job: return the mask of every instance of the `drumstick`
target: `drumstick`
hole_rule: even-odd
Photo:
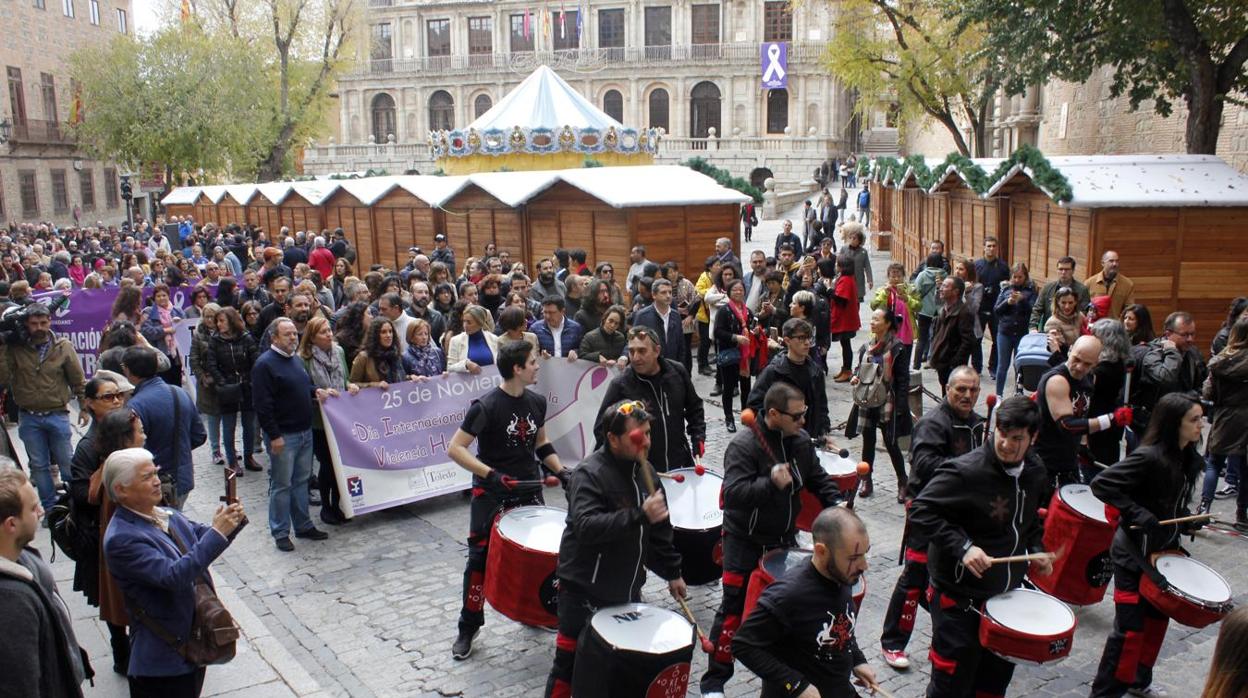
[[[649,495],[654,495],[656,491],[656,486],[653,478],[651,474],[651,468],[646,457],[646,449],[644,448],[646,435],[640,428],[636,428],[629,432],[629,438],[639,451],[643,480]]]
[[[552,475],[541,479],[523,480],[517,480],[512,483],[513,486],[540,486],[555,487],[560,485],[559,479]]]
[[[1134,366],[1129,364],[1125,367],[1126,371],[1124,388],[1123,405],[1130,406],[1130,398],[1132,374]],[[1128,433],[1132,431],[1129,425],[1124,428],[1122,437],[1120,441],[1119,456],[1120,460],[1126,457],[1127,453],[1126,444],[1126,438]]]
[[[1158,525],[1172,525],[1189,522],[1215,519],[1215,515],[1207,513],[1169,519],[1158,521]],[[1143,526],[1136,525],[1131,527],[1133,529],[1139,529]]]
[[[989,558],[989,565],[1004,563],[1026,562],[1039,561],[1051,561],[1057,557],[1054,553],[1046,552],[1034,553],[995,558]]]
[[[877,694],[885,698],[894,698],[893,695],[881,687],[878,683],[870,682],[865,682],[867,688],[873,692],[873,694]]]
[[[657,474],[660,478],[669,479],[674,481],[678,483],[683,483],[685,479],[684,474],[672,474],[664,472],[657,472]]]
[[[990,393],[986,399],[987,412],[986,429],[989,433],[993,432],[993,418],[998,399],[995,393]]]
[[[677,601],[687,618],[693,625],[701,641],[703,649],[708,655],[714,652],[714,646],[701,628],[696,619],[687,605],[686,601],[682,598],[676,597]]]

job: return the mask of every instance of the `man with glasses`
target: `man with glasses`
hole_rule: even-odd
[[[814,328],[807,320],[792,317],[783,324],[782,331],[787,351],[767,366],[758,377],[747,399],[747,406],[758,414],[763,411],[765,396],[771,387],[778,382],[789,384],[801,391],[808,407],[805,428],[812,438],[819,439],[829,434],[830,426],[826,389],[826,372],[818,362],[810,360],[810,354],[815,342]]]
[[[796,519],[801,507],[800,496],[802,489],[812,492],[826,508],[842,503],[840,490],[818,463],[812,439],[803,428],[807,414],[807,404],[800,390],[787,383],[777,382],[767,391],[763,400],[765,414],[759,416],[753,428],[741,430],[729,443],[724,456],[725,478],[721,496],[723,505],[723,598],[709,636],[715,648],[708,660],[708,669],[699,682],[703,698],[723,698],[724,686],[733,674],[732,639],[741,622],[748,576],[757,566],[762,555],[770,549],[796,547]]]
[[[1085,311],[1090,303],[1090,298],[1088,287],[1074,279],[1076,263],[1073,257],[1065,256],[1058,260],[1057,269],[1059,278],[1046,284],[1042,289],[1034,304],[1029,325],[1032,332],[1042,332],[1046,322],[1053,312],[1053,303],[1058,290],[1065,287],[1071,288],[1077,296],[1077,309],[1081,312]]]
[[[1131,397],[1133,416],[1132,428],[1136,435],[1142,435],[1148,426],[1152,408],[1161,397],[1171,392],[1194,393],[1202,388],[1207,372],[1206,364],[1196,343],[1196,323],[1188,312],[1178,311],[1170,314],[1165,320],[1163,334],[1151,342],[1139,361],[1138,387],[1133,387]]]

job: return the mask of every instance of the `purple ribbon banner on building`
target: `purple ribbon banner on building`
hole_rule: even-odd
[[[768,42],[761,44],[761,55],[762,87],[766,89],[787,89],[787,42]]]
[[[344,393],[321,403],[344,514],[350,517],[470,488],[472,475],[452,461],[447,452],[451,439],[462,423],[471,402],[503,384],[497,368],[490,365],[476,375],[453,373],[423,381],[392,384],[386,391],[379,388],[364,389],[354,396]],[[593,448],[593,425],[608,384],[618,371],[585,361],[543,360],[537,384],[528,388],[547,398],[546,433],[566,467],[581,461]]]

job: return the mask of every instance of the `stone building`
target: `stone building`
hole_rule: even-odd
[[[428,131],[467,126],[538,66],[545,63],[599,107],[628,126],[662,128],[667,134],[660,147],[659,162],[676,162],[698,154],[740,176],[794,182],[807,178],[822,160],[851,152],[856,146],[849,95],[820,65],[835,9],[832,3],[802,3],[792,10],[788,1],[659,2],[634,0],[585,0],[538,4],[518,0],[427,2],[371,0],[367,14],[372,39],[362,45],[356,69],[338,80],[338,143],[312,145],[304,151],[304,170],[315,174],[378,167],[397,174],[409,169],[431,171]],[[787,42],[787,89],[764,89],[765,44]]]
[[[115,225],[125,218],[125,206],[119,195],[119,166],[88,159],[77,146],[68,125],[82,116],[75,98],[76,88],[69,74],[68,56],[79,47],[112,40],[118,33],[132,33],[130,0],[13,0],[0,10],[0,34],[7,38],[0,45],[0,65],[5,69],[7,88],[0,96],[0,222],[50,221],[61,224],[102,221]]]

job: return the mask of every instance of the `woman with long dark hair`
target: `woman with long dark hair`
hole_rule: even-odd
[[[834,259],[835,273],[832,287],[827,294],[830,311],[830,341],[839,342],[842,356],[842,370],[833,378],[834,382],[843,383],[851,379],[853,355],[851,341],[861,327],[854,261],[852,255],[844,254]],[[818,263],[822,272],[827,271],[828,263],[822,260]]]
[[[1203,397],[1214,405],[1212,424],[1207,445],[1208,455],[1199,511],[1206,514],[1210,509],[1215,495],[1220,470],[1224,463],[1230,480],[1231,473],[1237,476],[1235,528],[1248,532],[1248,487],[1243,487],[1238,478],[1243,478],[1248,450],[1248,318],[1240,318],[1234,323],[1229,334],[1227,343],[1221,352],[1211,358],[1208,364],[1208,378],[1204,384]]]
[[[255,460],[253,454],[255,439],[256,416],[252,404],[250,380],[251,371],[259,355],[257,344],[245,327],[243,319],[234,308],[224,308],[216,313],[213,323],[215,327],[203,355],[206,373],[210,376],[215,387],[220,424],[222,429],[225,461],[240,477],[246,469],[257,472],[264,470]],[[236,428],[240,419],[242,423],[243,457],[241,464],[236,450]]]
[[[245,327],[248,333],[252,335],[253,339],[258,342],[263,335],[265,328],[260,326],[259,319],[263,308],[258,301],[248,301],[242,304],[240,314],[243,319]]]
[[[873,494],[873,467],[876,450],[876,429],[880,430],[896,476],[898,485],[898,502],[904,502],[907,482],[905,463],[900,447],[900,440],[911,433],[911,417],[908,403],[909,375],[904,346],[897,336],[900,318],[886,307],[872,312],[870,326],[873,340],[864,355],[864,361],[879,365],[879,378],[888,388],[888,398],[884,406],[860,410],[859,425],[863,439],[862,460],[872,466],[872,470],[863,478],[858,496],[869,497]],[[860,383],[857,370],[850,381],[852,386]]]
[[[346,302],[345,285],[348,277],[352,277],[353,273],[350,262],[344,258],[338,258],[334,264],[332,277],[329,283],[334,302],[335,308],[341,308]]]
[[[344,351],[348,365],[352,365],[364,344],[368,328],[373,320],[368,304],[362,301],[356,301],[349,304],[339,320],[334,333],[336,342]]]
[[[1187,516],[1195,481],[1204,464],[1197,449],[1203,424],[1203,410],[1197,398],[1181,393],[1169,393],[1157,402],[1140,446],[1128,456],[1095,477],[1090,486],[1096,497],[1119,512],[1118,527],[1109,553],[1114,568],[1115,614],[1114,627],[1106,642],[1090,696],[1122,696],[1129,689],[1143,691],[1146,696],[1154,671],[1148,656],[1156,657],[1170,619],[1138,592],[1142,574],[1154,578],[1158,553],[1180,550],[1180,535],[1188,530],[1187,524],[1161,525],[1162,520]]]
[[[1131,346],[1135,347],[1149,344],[1156,336],[1150,312],[1146,306],[1141,304],[1129,304],[1122,309],[1121,320],[1127,333]]]
[[[1248,606],[1240,606],[1221,621],[1211,663],[1201,698],[1248,698]]]
[[[405,374],[401,354],[399,350],[399,342],[393,322],[385,318],[376,318],[371,323],[364,348],[356,357],[351,367],[350,381],[362,387],[379,387],[386,390],[391,383],[399,383],[414,377]]]
[[[998,296],[994,310],[997,322],[997,335],[993,345],[997,353],[997,372],[995,378],[995,391],[998,398],[1003,395],[1015,351],[1020,339],[1028,333],[1031,312],[1038,294],[1035,284],[1030,278],[1028,267],[1022,262],[1013,265],[1009,281],[1003,283],[1001,292]]]
[[[626,346],[627,340],[624,332],[626,328],[626,310],[621,306],[610,306],[603,316],[601,325],[585,333],[581,340],[577,358],[614,367],[622,361],[627,362]]]
[[[223,308],[238,308],[239,304],[239,296],[237,282],[231,277],[224,277],[219,280],[216,295],[216,303]]]
[[[142,300],[142,290],[135,286],[126,286],[120,288],[110,311],[110,320],[114,322],[125,321],[140,327],[143,323]],[[166,286],[166,294],[168,289]]]
[[[1230,306],[1227,317],[1211,343],[1211,356],[1218,354],[1226,347],[1232,327],[1240,318],[1248,318],[1248,296],[1241,296],[1234,299]]]

